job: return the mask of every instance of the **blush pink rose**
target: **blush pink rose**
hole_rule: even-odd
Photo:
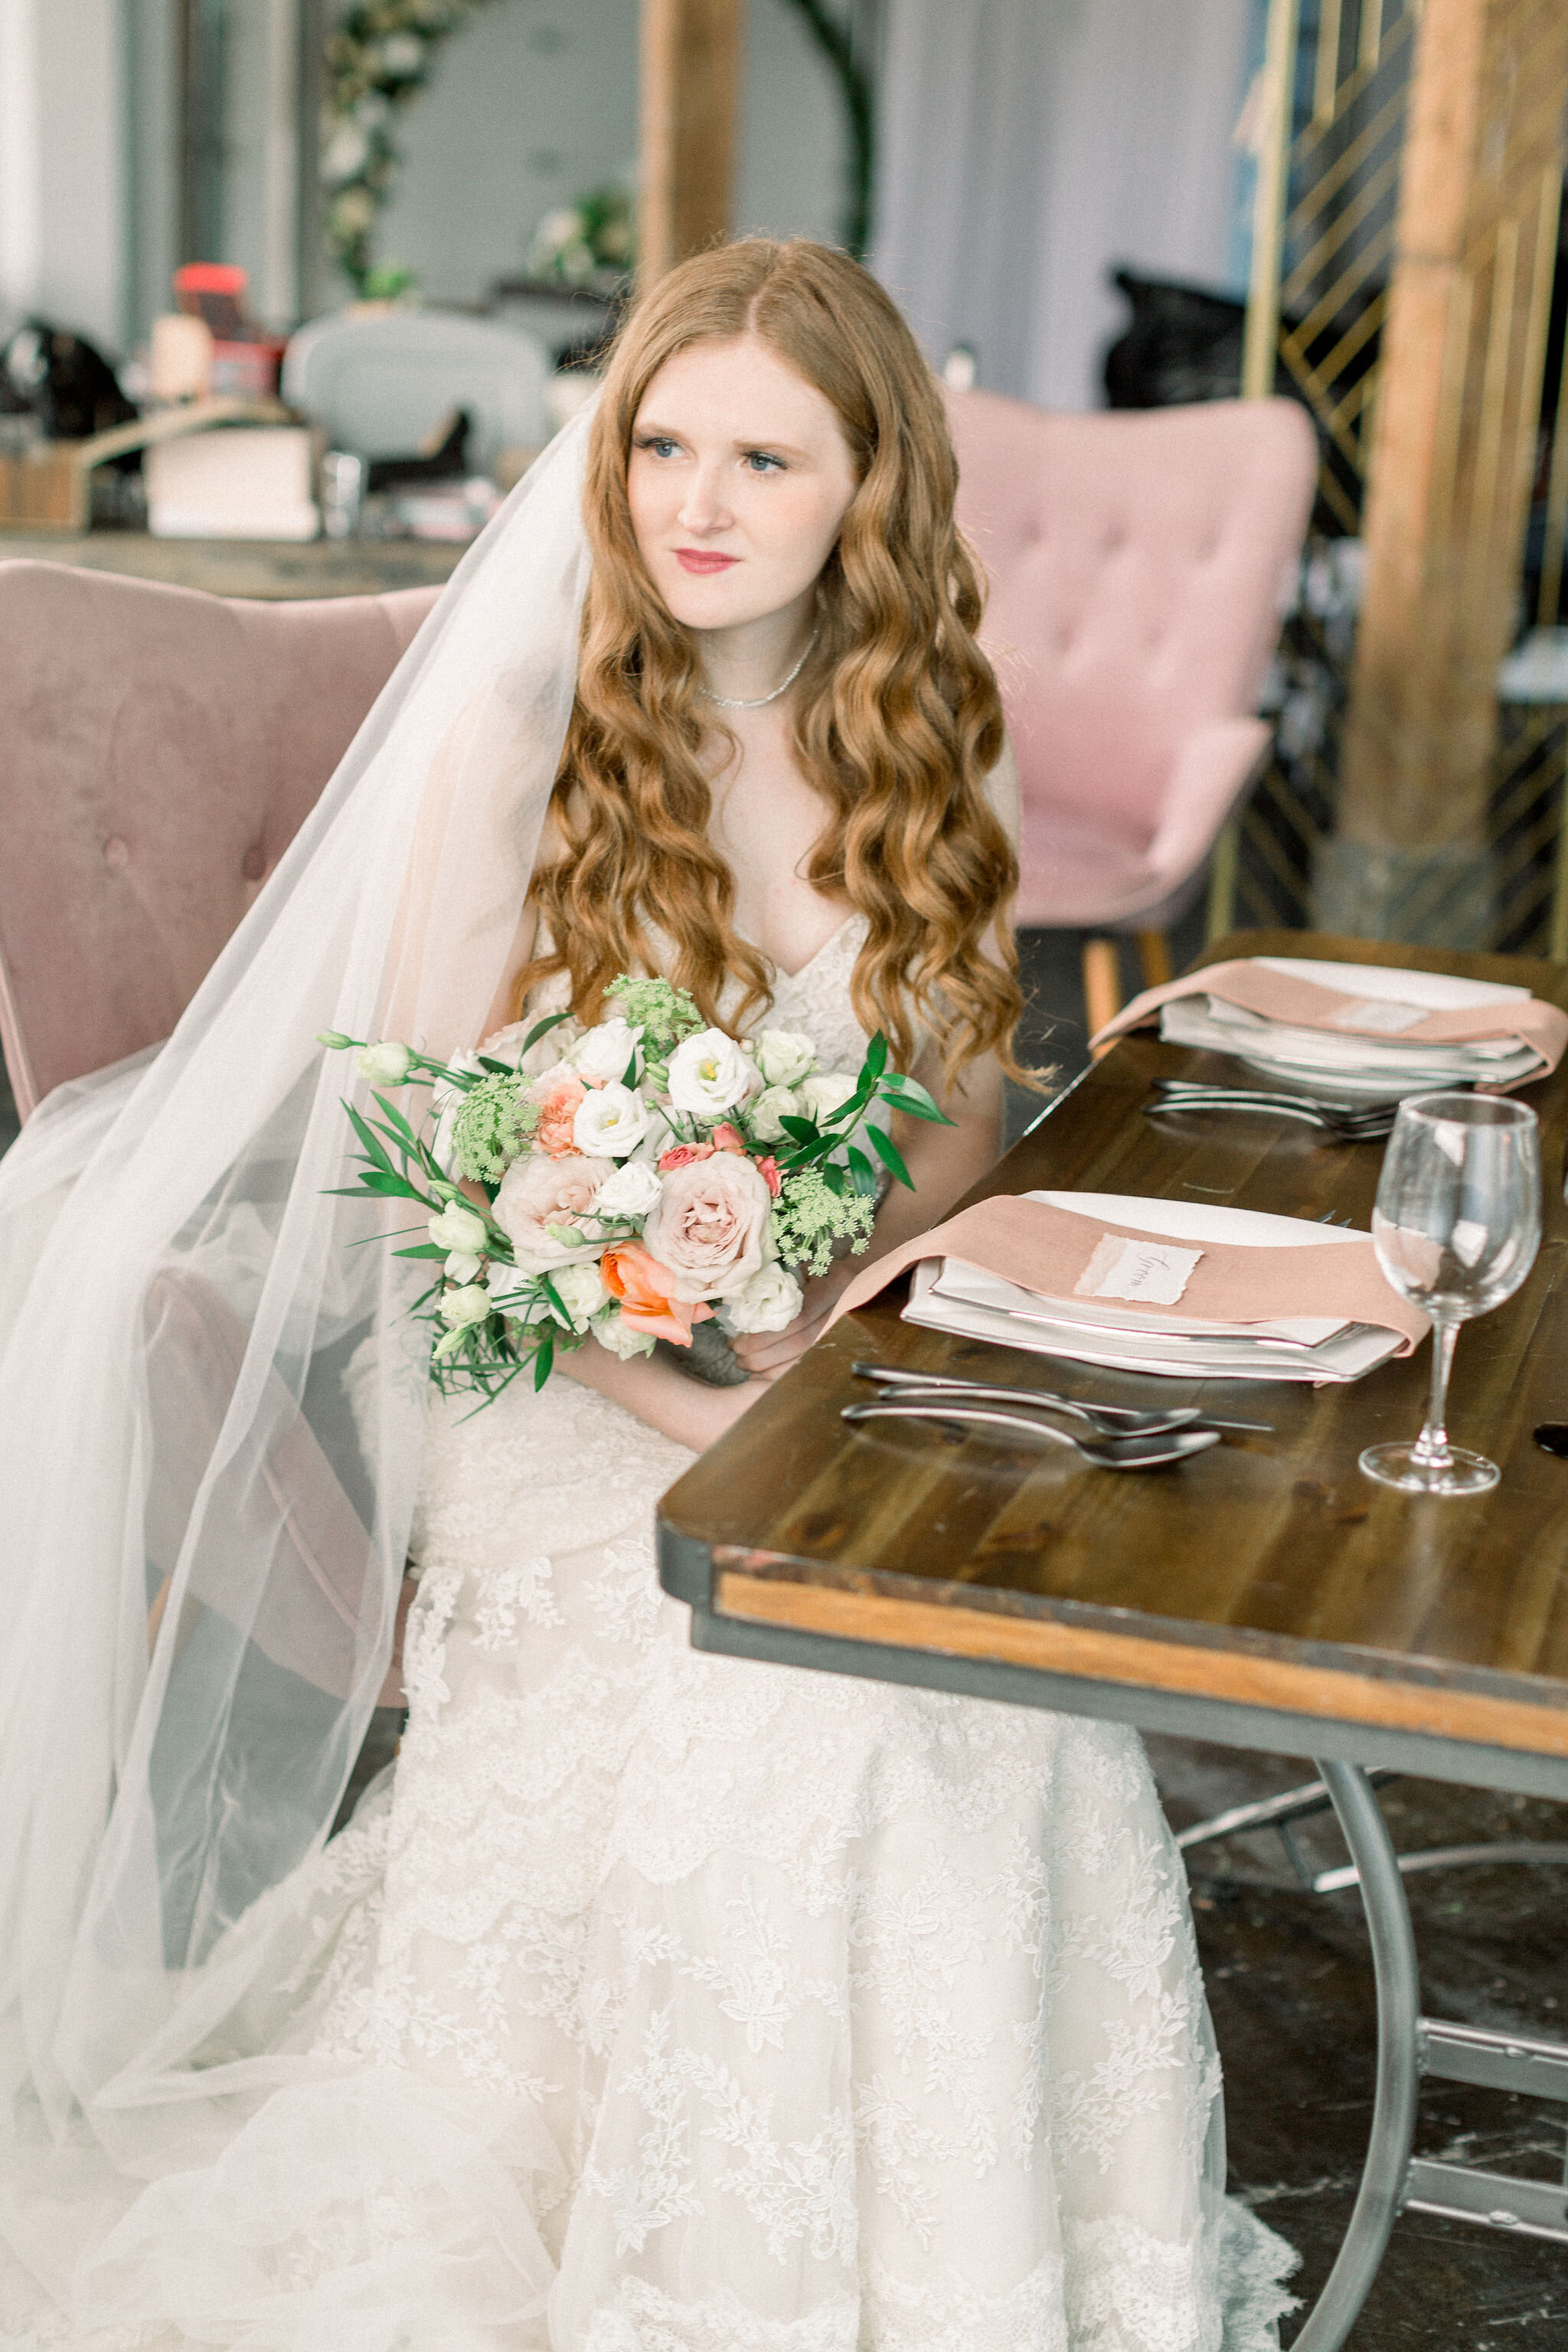
[[[557,1068],[536,1079],[529,1089],[529,1097],[540,1107],[541,1117],[533,1139],[534,1149],[554,1160],[574,1154],[574,1126],[576,1110],[586,1096],[585,1085],[573,1071]]]
[[[678,1295],[687,1299],[729,1297],[742,1288],[763,1264],[763,1244],[773,1198],[766,1180],[749,1158],[721,1152],[689,1161],[665,1173],[660,1199],[645,1225],[644,1239],[648,1253],[674,1276]]]
[[[669,1148],[658,1158],[658,1168],[661,1174],[710,1159],[715,1155],[716,1146],[710,1141],[698,1144],[681,1144]]]
[[[492,1214],[512,1244],[516,1263],[523,1273],[537,1275],[597,1257],[604,1245],[602,1241],[585,1240],[574,1245],[558,1241],[549,1227],[579,1229],[597,1187],[615,1171],[612,1160],[574,1153],[569,1159],[553,1160],[529,1153],[509,1167],[497,1192]]]
[[[776,1200],[782,1192],[782,1177],[773,1156],[770,1154],[757,1160],[755,1164],[767,1185],[771,1195]]]

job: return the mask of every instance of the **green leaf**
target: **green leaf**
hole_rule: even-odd
[[[781,1115],[780,1123],[783,1130],[799,1143],[814,1143],[818,1139],[819,1130],[816,1123],[808,1119],[794,1115]]]
[[[637,1083],[637,1055],[635,1048],[629,1060],[621,1083],[628,1088],[634,1087]]]
[[[378,1092],[372,1097],[384,1115],[386,1120],[400,1140],[411,1150],[416,1153],[419,1149],[418,1141],[410,1124],[405,1115]]]
[[[868,1138],[873,1149],[895,1178],[912,1192],[915,1188],[903,1160],[889,1137],[877,1126],[869,1125],[867,1129]]]
[[[401,1258],[418,1259],[444,1259],[449,1254],[438,1245],[429,1243],[394,1251],[393,1255]]]
[[[879,1030],[869,1042],[863,1069],[873,1080],[880,1077],[886,1068],[889,1055],[889,1043],[885,1034]]]
[[[382,1143],[371,1127],[353,1106],[345,1102],[344,1108],[355,1132],[371,1163],[390,1174],[392,1171],[390,1160]]]
[[[844,1170],[836,1163],[830,1161],[824,1164],[822,1171],[822,1181],[835,1195],[842,1197],[847,1181]]]
[[[895,1074],[882,1080],[880,1090],[881,1097],[905,1115],[936,1123],[956,1125],[955,1121],[942,1112],[926,1089],[911,1079]]]
[[[481,1067],[487,1074],[510,1076],[517,1075],[509,1065],[494,1057],[479,1055],[479,1058]]]
[[[857,1192],[864,1196],[873,1196],[879,1188],[876,1171],[863,1151],[851,1143],[847,1149],[847,1158]]]
[[[550,1276],[547,1272],[539,1277],[543,1295],[563,1327],[571,1329],[572,1319]]]
[[[534,1359],[533,1385],[536,1392],[544,1387],[553,1365],[554,1341],[552,1333],[546,1331],[539,1341]]]
[[[542,1039],[552,1030],[571,1017],[569,1010],[563,1010],[542,1019],[531,1027],[524,1039],[520,1060]]]

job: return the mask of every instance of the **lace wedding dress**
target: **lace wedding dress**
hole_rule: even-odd
[[[1074,1718],[695,1654],[684,1609],[660,1594],[652,1553],[654,1504],[691,1456],[567,1378],[535,1396],[517,1384],[489,1409],[435,1405],[415,1544],[421,1578],[405,1643],[410,1719],[398,1759],[321,1855],[267,1986],[206,2054],[297,2065],[217,2158],[149,2186],[84,2272],[76,2328],[11,2337],[95,2347],[225,2345],[321,2352],[1233,2352],[1274,2347],[1289,2249],[1221,2193],[1220,2085],[1177,1858],[1134,1734]],[[865,1046],[847,1000],[858,923],[775,991],[774,1023],[810,1033],[829,1065],[855,1066]]]

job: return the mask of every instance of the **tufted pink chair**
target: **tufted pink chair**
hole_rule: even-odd
[[[294,603],[242,602],[29,561],[0,562],[0,1040],[22,1118],[53,1087],[165,1037],[319,794],[438,592]]]
[[[1220,828],[1253,779],[1269,737],[1254,707],[1278,630],[1281,584],[1302,543],[1316,472],[1315,439],[1303,410],[1289,400],[1227,402],[1140,413],[1053,414],[984,392],[946,395],[960,470],[958,520],[990,574],[984,639],[996,664],[1023,793],[1020,924],[1138,933],[1149,978],[1169,976],[1163,929],[1191,903]],[[1092,936],[1084,952],[1091,1034],[1117,1010],[1116,952],[1108,940]]]

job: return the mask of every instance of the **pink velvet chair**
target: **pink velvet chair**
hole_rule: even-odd
[[[294,603],[241,602],[32,561],[0,562],[0,1040],[22,1118],[53,1087],[165,1037],[321,792],[438,592]]]
[[[1137,932],[1148,978],[1169,976],[1164,929],[1194,899],[1217,835],[1254,779],[1269,739],[1254,706],[1278,630],[1281,590],[1305,534],[1317,465],[1313,433],[1303,411],[1289,400],[1231,402],[1138,413],[1052,414],[989,393],[946,395],[960,468],[958,520],[990,575],[985,641],[996,663],[1023,793],[1023,837],[1019,924],[1089,931],[1084,961],[1091,1033],[1118,1009],[1116,950],[1105,932]]]

